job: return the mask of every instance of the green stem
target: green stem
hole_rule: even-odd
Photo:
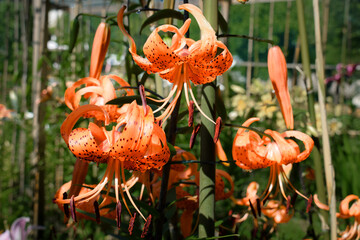
[[[215,171],[216,167],[215,164],[203,164],[206,163],[215,163],[215,149],[213,139],[215,130],[215,126],[202,115],[201,120],[202,124],[201,133],[200,177],[199,192],[199,226],[198,233],[199,238],[214,237],[215,229]],[[215,101],[216,79],[213,83],[205,84],[202,88],[202,92],[201,105],[202,109],[207,116],[211,116],[215,120]],[[215,30],[217,28],[217,16],[218,6],[217,0],[208,0],[203,2],[204,10],[204,15]]]
[[[313,86],[311,79],[310,59],[309,54],[309,50],[306,29],[305,24],[304,11],[303,0],[296,0],[297,8],[299,31],[301,46],[301,51],[302,63],[303,69],[306,77],[305,84],[306,82],[307,96],[308,110],[310,118],[311,123],[316,129],[316,118],[314,105],[315,103],[314,97]],[[323,166],[319,146],[320,145],[316,144],[312,152],[312,158],[314,162],[315,178],[317,191],[320,201],[326,202],[326,193],[325,188]],[[327,224],[329,216],[327,212],[321,209],[320,213],[323,217]],[[326,232],[325,239],[329,239],[329,232]],[[317,138],[314,141],[319,142]]]
[[[336,239],[337,234],[336,203],[335,186],[335,182],[334,169],[332,164],[330,144],[327,125],[327,119],[325,105],[325,97],[324,74],[324,64],[322,47],[320,25],[320,21],[319,4],[318,0],[313,0],[315,32],[316,56],[316,66],[318,81],[318,94],[322,126],[322,138],[324,161],[325,174],[326,180],[326,184],[328,196],[328,203],[330,210],[330,233],[331,239]]]

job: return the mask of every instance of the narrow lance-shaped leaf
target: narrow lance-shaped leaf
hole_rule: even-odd
[[[183,20],[184,17],[182,13],[175,10],[169,9],[164,9],[155,13],[151,16],[145,20],[141,27],[140,32],[141,35],[142,30],[148,25],[162,19],[171,18],[175,18],[181,20]]]
[[[72,53],[73,49],[75,46],[77,39],[79,31],[79,28],[80,26],[78,17],[76,17],[73,22],[70,34],[69,52],[70,53]]]

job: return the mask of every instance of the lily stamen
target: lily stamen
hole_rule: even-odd
[[[100,221],[100,216],[99,205],[98,201],[94,201],[93,207],[94,205],[94,210],[96,217],[96,221],[99,225]]]
[[[117,227],[120,229],[121,220],[121,216],[122,206],[120,201],[118,201],[116,205],[116,215]]]
[[[76,210],[74,199],[74,196],[73,194],[70,200],[70,209],[71,215],[75,223],[76,221],[77,223]]]

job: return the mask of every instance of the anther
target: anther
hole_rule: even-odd
[[[196,137],[200,129],[201,125],[199,124],[195,126],[192,133],[189,144],[189,147],[191,150],[194,145]]]
[[[307,203],[306,213],[310,213],[308,212],[310,211],[313,199],[312,195],[310,195],[310,196]]]
[[[68,219],[69,217],[70,214],[69,213],[69,208],[68,204],[64,204],[63,206],[65,215]],[[67,194],[65,191],[63,194],[63,199],[67,199]]]
[[[151,223],[152,217],[151,213],[146,220],[144,225],[142,235],[141,233],[141,238],[145,238],[147,234]]]
[[[216,143],[218,141],[221,129],[222,121],[221,117],[218,117],[216,121],[215,129],[214,138],[214,143]]]
[[[249,198],[249,202],[252,213],[255,218],[257,218],[257,216],[256,211],[253,205],[250,200]]]
[[[188,108],[189,114],[188,126],[191,127],[193,126],[194,118],[194,101],[191,100],[190,99]]]
[[[117,227],[120,228],[121,220],[121,214],[122,206],[120,200],[118,203],[117,201],[116,208],[116,213]]]
[[[286,209],[286,214],[288,214],[290,206],[291,206],[291,198],[290,194],[287,198]]]
[[[129,235],[132,235],[132,233],[134,226],[135,220],[137,213],[135,212],[131,218],[129,223],[128,232],[129,230]]]
[[[96,217],[96,221],[99,225],[100,221],[100,216],[99,205],[97,201],[94,201],[93,207],[94,205],[94,210]]]
[[[142,101],[142,105],[144,109],[144,114],[147,115],[147,106],[146,99],[145,90],[143,85],[139,85],[139,91],[141,98]]]
[[[73,218],[74,222],[77,222],[76,211],[75,203],[74,199],[74,195],[73,194],[70,200],[70,207],[71,217]]]
[[[261,203],[259,198],[256,199],[257,206],[258,216],[261,217]]]

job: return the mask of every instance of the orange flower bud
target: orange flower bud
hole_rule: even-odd
[[[103,22],[101,23],[100,23],[95,34],[92,50],[91,57],[90,70],[90,74],[89,76],[97,79],[100,77],[101,71],[105,57],[109,45],[110,39],[110,25]]]
[[[287,70],[285,57],[281,50],[279,46],[275,46],[270,48],[268,54],[268,68],[269,76],[271,80],[277,98],[285,121],[285,123],[288,129],[294,129],[294,124],[292,108],[290,98],[287,81]]]

